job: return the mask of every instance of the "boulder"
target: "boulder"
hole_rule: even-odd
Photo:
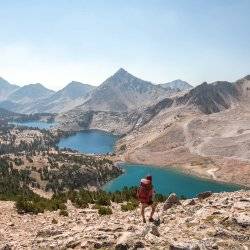
[[[194,199],[192,199],[186,204],[188,205],[192,206],[190,205],[195,205],[196,204]]]
[[[203,200],[201,199],[205,199],[211,196],[212,194],[212,192],[211,191],[208,191],[200,193],[197,195],[198,199]]]
[[[129,248],[129,246],[125,243],[118,243],[117,245],[116,243],[115,250],[128,250]]]
[[[191,243],[172,243],[174,244],[170,244],[169,249],[170,250],[200,250],[200,248],[197,244]]]
[[[165,202],[163,206],[163,210],[166,210],[170,208],[174,205],[179,205],[181,204],[176,194],[175,193],[171,193]]]
[[[10,245],[7,244],[0,249],[2,250],[11,250],[12,249]]]
[[[131,235],[133,234],[129,232],[125,232],[118,238],[115,248],[115,250],[126,250],[130,248],[128,247],[132,244],[130,244],[132,240],[133,235]]]
[[[138,241],[134,244],[133,249],[134,250],[136,250],[141,249],[145,247],[144,243],[140,241]]]
[[[160,236],[160,234],[158,230],[157,226],[153,225],[151,228],[150,233],[158,237]]]
[[[233,219],[236,221],[237,225],[238,224],[241,226],[246,227],[250,226],[250,216],[243,214],[239,214],[238,216]]]

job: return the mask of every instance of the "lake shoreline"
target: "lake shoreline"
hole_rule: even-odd
[[[200,178],[200,177],[184,173],[183,171],[179,171],[177,168],[167,167],[162,167],[151,165],[140,164],[136,163],[131,163],[118,161],[113,163],[123,170],[123,174],[120,175],[109,182],[102,187],[102,189],[108,192],[113,192],[117,191],[122,190],[124,186],[130,187],[139,185],[140,179],[144,177],[149,174],[153,176],[155,189],[157,193],[165,195],[169,195],[171,193],[175,193],[179,196],[182,196],[188,198],[192,198],[197,197],[198,194],[206,191],[210,191],[214,193],[225,192],[230,192],[240,190],[245,190],[244,187],[237,185],[229,183],[224,183],[213,181],[215,180]]]
[[[121,164],[138,164],[147,166],[153,166],[157,168],[168,169],[175,169],[188,176],[196,177],[200,179],[211,181],[216,183],[236,185],[243,188],[250,188],[250,185],[246,185],[241,183],[237,181],[225,181],[220,178],[216,177],[216,172],[221,169],[218,167],[202,168],[202,166],[191,166],[187,164],[179,164],[181,163],[176,164],[172,163],[167,165],[158,164],[157,160],[153,162],[146,161],[141,161],[132,157],[132,161],[130,158],[130,154],[124,156],[123,154],[120,158],[123,160],[119,160],[119,156],[110,157],[118,166]],[[120,135],[115,135],[108,131],[97,129],[83,129],[79,131],[72,131],[69,135],[61,137],[60,140],[66,139],[79,133],[100,133],[108,136],[112,136],[114,138],[113,151],[111,151],[111,154],[116,152],[117,148],[117,143],[118,145]],[[57,127],[52,125],[58,125],[54,122],[34,121],[27,121],[23,123],[23,125],[21,121],[19,124],[25,126],[25,123],[34,123],[32,122],[44,123],[51,126],[49,130]],[[88,154],[95,155],[99,153],[93,153],[83,152],[77,149],[73,149],[79,151],[79,153],[84,154]],[[106,152],[100,154],[105,156]]]
[[[234,186],[238,186],[241,189],[250,189],[250,187],[236,182],[227,182],[222,180],[210,178],[211,177],[207,176],[197,173],[197,172],[186,169],[182,166],[177,164],[165,166],[155,164],[153,165],[142,162],[136,161],[115,161],[114,164],[118,166],[121,165],[125,164],[134,165],[140,165],[157,168],[162,169],[171,170],[175,170],[187,176],[189,176],[200,179],[200,180],[209,181],[216,183],[230,185]]]

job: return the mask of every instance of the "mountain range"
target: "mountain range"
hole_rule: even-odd
[[[22,87],[8,83],[5,79],[0,78],[0,107],[14,112],[25,113],[35,113],[39,112],[62,113],[79,106],[80,109],[88,110],[109,111],[126,111],[151,105],[164,98],[180,91],[186,90],[192,86],[182,80],[177,80],[168,84],[152,84],[151,82],[142,80],[132,75],[125,70],[121,68],[112,76],[103,82],[100,86],[96,87],[78,82],[73,81],[62,89],[56,92],[48,89],[39,83],[26,85]]]
[[[249,181],[250,151],[250,76],[245,77],[234,82],[218,81],[209,84],[205,82],[189,90],[174,93],[168,90],[158,95],[161,90],[158,85],[157,91],[153,91],[147,82],[147,88],[140,89],[137,84],[132,98],[125,102],[123,98],[133,94],[128,90],[123,90],[119,93],[113,84],[113,79],[120,80],[127,72],[119,72],[118,77],[116,74],[104,84],[95,90],[105,93],[101,88],[114,88],[112,94],[96,102],[93,97],[98,95],[92,93],[88,101],[81,105],[57,116],[60,128],[66,130],[98,129],[124,136],[118,142],[116,147],[118,160],[143,164],[149,164],[162,166],[169,165],[181,166],[184,171],[191,172],[197,175],[208,178],[248,185]],[[156,98],[151,100],[151,105],[147,105],[147,100],[140,101],[143,90],[149,97],[153,93]],[[117,97],[120,93],[124,93],[119,104]],[[133,101],[136,97],[140,102]],[[126,148],[126,150],[119,150],[119,148]],[[143,106],[137,105],[143,102]]]

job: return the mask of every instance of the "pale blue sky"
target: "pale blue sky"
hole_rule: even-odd
[[[126,0],[66,0],[0,0],[0,15],[1,19],[0,32],[0,75],[13,83],[23,84],[39,82],[52,89],[59,89],[72,80],[75,80],[95,85],[99,84],[121,67],[140,78],[157,83],[163,83],[179,78],[196,85],[204,81],[226,80],[233,81],[250,73],[250,0]]]

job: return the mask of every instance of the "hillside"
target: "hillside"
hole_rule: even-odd
[[[100,216],[97,209],[89,208],[75,208],[70,201],[67,204],[69,215],[64,217],[59,215],[59,211],[41,213],[37,215],[24,214],[24,215],[17,214],[13,202],[0,201],[0,207],[2,218],[0,222],[1,233],[0,248],[5,249],[78,249],[158,249],[163,250],[167,249],[174,250],[195,249],[199,250],[206,249],[233,249],[242,250],[249,249],[250,229],[250,191],[238,191],[240,192],[215,194],[205,199],[182,200],[180,206],[173,203],[168,203],[172,207],[164,211],[162,202],[157,206],[156,216],[160,216],[161,222],[159,226],[156,226],[151,223],[143,224],[140,217],[139,208],[132,211],[122,212],[120,204],[112,203],[111,207],[114,214],[108,215]]]
[[[203,84],[193,89],[184,95],[173,99],[166,99],[142,113],[140,125],[126,136],[119,141],[118,148],[122,145],[126,144],[127,148],[126,152],[121,152],[121,158],[127,161],[158,165],[176,166],[188,173],[192,173],[204,177],[229,182],[237,183],[249,186],[250,180],[250,147],[250,132],[249,92],[250,81],[246,77],[235,83],[218,82],[213,84]]]
[[[5,100],[11,93],[19,88],[19,86],[12,84],[11,84],[7,81],[4,79],[0,77],[0,101]]]
[[[60,128],[66,130],[99,129],[115,133],[125,135],[118,141],[116,159],[125,161],[163,166],[167,165],[176,166],[182,169],[188,173],[192,173],[207,178],[247,185],[250,183],[250,154],[250,133],[249,92],[250,86],[249,75],[233,83],[227,82],[215,82],[210,84],[204,83],[182,94],[165,98],[154,104],[144,108],[122,112],[100,111],[84,111],[80,107],[64,114],[57,118],[61,121]],[[125,151],[120,150],[124,144],[126,147]]]

